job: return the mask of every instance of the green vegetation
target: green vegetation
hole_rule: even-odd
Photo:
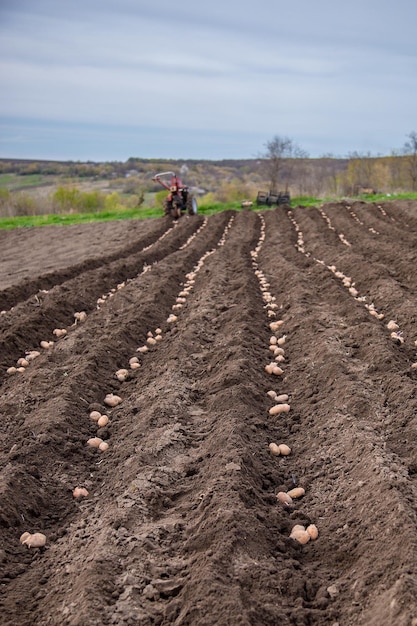
[[[103,221],[110,221],[132,219],[143,219],[161,217],[161,211],[154,209],[140,209],[113,210],[90,213],[47,214],[45,215],[33,215],[13,217],[0,218],[0,229],[9,229],[21,227],[28,227],[52,225],[65,225]]]
[[[91,222],[133,219],[139,219],[160,218],[164,216],[160,207],[113,208],[109,207],[99,211],[85,212],[76,212],[57,214],[33,215],[26,215],[0,218],[0,229],[10,229],[22,227],[34,227],[52,225],[66,225]],[[230,202],[224,203],[214,202],[200,205],[198,211],[202,215],[209,215],[228,210],[242,211],[241,202]],[[301,196],[292,199],[291,206],[318,206],[324,203],[334,201],[340,201],[340,198],[318,198],[306,196]],[[392,195],[377,194],[361,195],[356,200],[375,202],[388,201],[393,199]],[[417,200],[417,193],[396,194],[394,199],[408,199]],[[263,206],[258,208],[255,202],[250,210],[257,211],[273,210],[271,208]]]
[[[408,192],[406,193],[402,193],[386,194],[380,193],[366,194],[362,194],[355,199],[362,200],[368,202],[375,202],[388,201],[393,199],[400,200],[417,200],[417,192]]]
[[[4,187],[12,191],[16,191],[25,188],[49,184],[45,177],[39,174],[35,174],[23,176],[16,174],[2,174],[0,177],[0,186],[4,188]]]
[[[325,198],[320,198],[309,196],[298,196],[300,197],[293,198],[291,202],[291,206],[318,206],[326,202],[329,202],[335,199],[328,198],[324,199]]]

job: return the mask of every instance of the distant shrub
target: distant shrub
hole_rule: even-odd
[[[53,195],[53,203],[58,212],[70,212],[79,211],[81,204],[81,192],[75,188],[71,188],[60,186]]]
[[[9,190],[4,188],[0,188],[0,217],[6,217],[11,215],[9,212],[10,198],[10,194]]]
[[[93,213],[99,211],[103,209],[105,205],[105,195],[100,192],[96,190],[89,192],[80,192],[80,208],[81,212]]]
[[[117,192],[113,192],[110,194],[106,195],[105,200],[105,210],[108,211],[115,211],[124,208],[119,195]]]
[[[91,213],[97,212],[105,208],[106,202],[106,197],[104,194],[97,190],[86,192],[82,192],[78,189],[74,187],[66,187],[60,186],[55,192],[52,197],[52,200],[55,210],[60,213],[80,212]]]
[[[141,191],[139,193],[130,195],[126,200],[126,206],[129,208],[139,208],[143,206],[145,199],[145,194],[143,190],[139,190]]]
[[[203,206],[207,206],[215,204],[216,202],[215,194],[213,192],[209,192],[203,196],[199,199],[199,204]]]
[[[167,191],[163,190],[156,192],[154,198],[155,207],[160,208],[164,207],[163,206],[164,199],[167,197],[168,193]]]
[[[215,202],[229,203],[234,202],[240,202],[246,199],[250,199],[256,196],[256,190],[254,186],[243,182],[237,179],[223,182],[215,192],[206,194],[203,198],[205,204],[210,204],[214,201]],[[205,201],[207,197],[209,201]]]
[[[22,193],[14,194],[12,198],[13,211],[12,216],[22,216],[37,215],[37,205],[34,199],[26,194]]]

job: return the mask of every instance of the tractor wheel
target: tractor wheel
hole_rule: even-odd
[[[172,205],[171,214],[174,219],[177,219],[181,217],[181,212],[183,207],[183,203],[181,197],[179,196],[175,196],[172,201]]]
[[[175,200],[170,200],[166,198],[163,203],[164,215],[167,216],[171,217],[174,219],[176,219],[181,216],[181,210],[178,205],[178,204]]]
[[[197,206],[197,202],[195,198],[193,196],[189,195],[187,199],[186,206],[187,211],[188,215],[196,215],[198,207]]]
[[[172,202],[167,198],[165,198],[163,202],[163,208],[165,217],[166,216],[171,216],[172,212]]]

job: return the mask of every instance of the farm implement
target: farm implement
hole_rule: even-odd
[[[164,201],[164,214],[173,218],[177,219],[186,212],[189,215],[195,215],[197,212],[197,203],[195,198],[190,192],[188,187],[182,184],[181,179],[173,172],[170,171],[157,174],[152,179],[170,192]],[[170,185],[162,178],[170,176]]]
[[[271,206],[275,204],[276,205],[289,205],[291,200],[289,192],[280,192],[276,193],[270,191],[269,193],[260,191],[257,196],[256,203],[258,206],[263,205]]]

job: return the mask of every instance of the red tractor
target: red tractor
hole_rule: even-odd
[[[197,212],[197,203],[193,195],[189,191],[188,187],[182,184],[182,182],[180,178],[176,176],[174,172],[169,171],[157,174],[152,178],[170,192],[164,201],[164,214],[172,217],[176,219],[186,212],[190,215],[195,215]],[[161,178],[167,176],[171,176],[170,183],[169,185]]]

